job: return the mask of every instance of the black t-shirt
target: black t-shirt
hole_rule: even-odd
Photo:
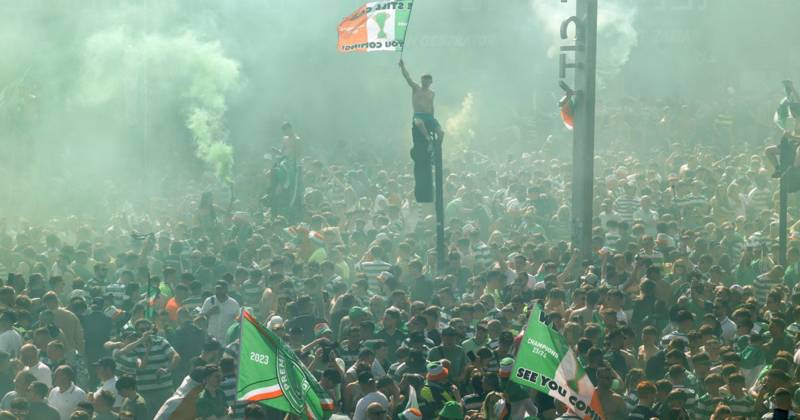
[[[206,333],[198,328],[193,324],[189,322],[185,322],[174,331],[174,335],[169,341],[177,353],[181,356],[181,360],[190,360],[195,357],[199,356],[206,341]]]
[[[546,412],[546,411],[555,409],[555,403],[553,398],[546,394],[541,392],[537,392],[535,398],[534,402],[540,413]]]
[[[629,413],[629,420],[648,420],[653,417],[657,417],[659,414],[649,407],[645,406],[638,405]]]
[[[85,349],[87,360],[97,360],[106,352],[103,346],[105,342],[109,340],[113,327],[113,323],[112,319],[100,311],[94,311],[81,318],[81,322],[85,333]]]
[[[396,360],[396,352],[403,342],[406,336],[403,332],[397,329],[395,331],[392,335],[388,334],[386,330],[382,329],[376,333],[375,338],[384,340],[387,346],[388,352],[387,358],[390,363],[394,363]]]
[[[434,329],[426,332],[426,338],[430,339],[434,344],[436,346],[442,345],[441,344],[441,335],[439,331],[440,330]]]
[[[410,286],[409,291],[410,297],[412,301],[418,301],[429,302],[433,294],[433,282],[424,275],[415,279]]]

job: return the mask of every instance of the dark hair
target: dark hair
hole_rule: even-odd
[[[380,378],[377,382],[377,387],[379,388],[383,388],[383,387],[395,384],[395,382],[391,377],[387,375]]]
[[[55,373],[58,373],[59,371],[63,374],[67,376],[70,380],[74,382],[75,378],[75,373],[73,369],[73,368],[68,365],[62,365],[57,368]]]
[[[40,398],[44,398],[48,395],[49,391],[48,385],[40,381],[36,381],[29,385],[28,390],[33,393]]]
[[[113,393],[110,391],[105,389],[100,391],[96,399],[101,400],[102,400],[107,404],[110,406],[113,406],[115,401],[115,397]]]
[[[91,420],[93,416],[89,413],[85,411],[81,410],[77,410],[73,412],[69,418],[69,420]]]
[[[221,357],[219,364],[221,372],[222,370],[223,375],[227,374],[234,373],[236,369],[236,362],[233,358],[229,357]]]
[[[136,391],[136,379],[131,376],[122,376],[118,378],[115,386],[117,391],[121,391],[130,389]]]
[[[246,406],[244,412],[246,420],[247,419],[253,420],[257,420],[266,419],[266,414],[263,408],[259,405],[255,403],[251,403]]]

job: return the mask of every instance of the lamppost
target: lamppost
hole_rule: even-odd
[[[592,259],[593,180],[595,117],[596,45],[598,0],[576,0],[576,13],[563,21],[560,28],[560,37],[563,41],[574,41],[571,45],[560,46],[559,69],[560,85],[574,101],[571,111],[574,125],[573,132],[572,174],[571,238],[573,246],[580,249],[582,260]],[[574,70],[574,89],[565,82],[567,70]],[[568,35],[570,25],[574,26],[575,37],[570,40]],[[573,54],[573,62],[568,62],[568,54]],[[569,0],[561,0],[563,4]]]

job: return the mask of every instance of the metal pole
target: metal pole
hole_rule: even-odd
[[[791,153],[793,153],[788,140],[785,135],[781,141],[779,151],[780,154],[779,163],[782,173],[779,182],[779,262],[782,266],[786,267],[787,249],[787,236],[788,232],[787,219],[787,208],[788,194],[786,186],[787,179],[786,174],[790,171],[786,171],[786,167],[792,159]]]
[[[574,113],[574,123],[572,185],[572,234],[573,244],[579,248],[584,261],[592,258],[593,180],[595,117],[595,90],[597,11],[597,0],[578,0],[576,5],[577,33],[575,56],[575,76],[576,106]]]
[[[443,186],[443,169],[442,142],[435,133],[433,134],[434,164],[434,182],[435,192],[434,201],[436,217],[436,244],[437,272],[443,273],[446,265],[446,251],[444,233],[444,224],[445,220],[444,209]]]

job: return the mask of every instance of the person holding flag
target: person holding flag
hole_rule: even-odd
[[[405,66],[404,62],[401,58],[399,65],[402,74],[407,83],[412,90],[412,105],[414,113],[413,120],[413,126],[423,134],[424,138],[431,139],[431,133],[436,134],[436,138],[443,142],[444,134],[439,123],[434,116],[434,104],[435,92],[429,88],[433,82],[433,77],[429,74],[423,74],[420,78],[419,84],[413,80]]]
[[[431,176],[433,133],[440,142],[444,139],[444,133],[434,115],[434,102],[435,94],[430,88],[433,82],[433,77],[429,74],[422,74],[419,84],[413,80],[406,68],[403,60],[401,58],[399,65],[403,76],[412,91],[412,105],[413,109],[412,130],[413,145],[411,152],[411,156],[414,163],[415,193],[416,200],[421,203],[433,201],[433,184]]]

